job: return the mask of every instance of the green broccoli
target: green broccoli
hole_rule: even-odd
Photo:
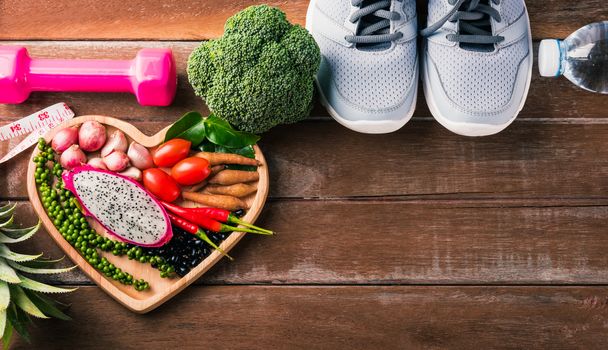
[[[290,24],[281,10],[265,5],[249,7],[229,18],[226,23],[224,35],[220,38],[204,42],[192,52],[189,58],[187,71],[190,82],[196,94],[204,99],[211,111],[241,130],[256,133],[262,133],[279,124],[293,123],[305,119],[311,110],[314,91],[314,78],[320,63],[320,51],[312,36],[302,26]]]

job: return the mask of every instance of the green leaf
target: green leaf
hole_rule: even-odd
[[[6,205],[1,207],[0,208],[0,219],[4,219],[8,217],[12,216],[17,204],[16,203],[11,205],[10,203]]]
[[[20,287],[15,285],[9,285],[13,302],[22,310],[31,315],[35,317],[42,318],[48,318],[41,310],[37,308],[35,304],[34,304]]]
[[[38,293],[26,290],[25,291],[30,299],[45,315],[59,319],[67,321],[71,320],[71,318],[56,307],[58,303]]]
[[[65,293],[74,291],[76,288],[69,289],[65,288],[61,288],[45,284],[28,278],[21,275],[18,275],[21,281],[19,285],[21,287],[31,290],[44,293]]]
[[[12,326],[22,338],[28,342],[30,342],[30,337],[28,332],[27,327],[31,322],[31,321],[25,312],[18,308],[16,306],[13,302],[7,310],[7,318],[9,322]]]
[[[16,283],[20,283],[21,281],[17,275],[14,269],[10,267],[7,263],[5,259],[0,259],[0,280],[6,282],[14,284]]]
[[[6,323],[7,313],[6,309],[2,309],[4,310],[0,310],[0,337],[2,337],[4,336],[4,332],[6,328]]]
[[[0,230],[0,243],[15,243],[24,241],[30,238],[37,233],[40,228],[41,222],[40,220],[37,225],[32,227],[21,229],[4,229]],[[3,234],[4,231],[11,236]]]
[[[10,302],[10,293],[9,288],[7,283],[3,281],[0,281],[0,310],[4,310],[7,309]]]
[[[11,217],[6,221],[2,223],[0,223],[0,228],[4,228],[9,227],[13,224],[14,220],[14,216],[12,214]]]
[[[204,121],[201,121],[182,133],[177,136],[176,138],[184,139],[190,141],[193,147],[198,145],[206,139],[206,127]]]
[[[16,242],[22,241],[27,239],[34,235],[39,229],[41,225],[40,219],[35,226],[24,228],[0,228],[0,232],[4,233],[9,236],[9,238],[16,239],[27,236]],[[8,243],[14,243],[12,242],[5,242]]]
[[[55,274],[68,272],[76,268],[78,266],[73,266],[65,268],[33,268],[35,267],[24,266],[25,263],[19,263],[8,260],[8,265],[17,270],[28,273],[35,274]]]
[[[207,137],[211,142],[217,145],[232,148],[241,148],[250,145],[254,145],[261,138],[254,134],[235,130],[228,122],[214,115],[211,115],[205,119],[205,122]]]
[[[5,244],[0,244],[0,257],[3,257],[10,260],[20,262],[25,261],[29,261],[34,260],[42,256],[42,253],[38,255],[28,255],[16,253],[12,252]]]
[[[10,321],[6,323],[6,327],[4,330],[2,338],[3,348],[3,350],[8,350],[10,345],[11,340],[13,331],[13,327]],[[8,311],[7,313],[7,320],[8,318]]]
[[[202,121],[203,119],[202,115],[198,112],[193,111],[185,114],[168,129],[165,136],[164,142],[165,142],[176,137],[192,127]]]
[[[64,257],[61,258],[52,260],[53,259],[39,258],[31,261],[27,261],[21,262],[19,264],[26,267],[31,268],[45,268],[52,267],[57,263],[63,261]]]

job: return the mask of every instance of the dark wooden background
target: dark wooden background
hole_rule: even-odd
[[[17,340],[15,348],[73,349],[92,348],[236,348],[251,349],[288,348],[502,348],[603,349],[608,345],[608,97],[584,92],[564,79],[540,79],[535,71],[527,104],[517,121],[500,135],[475,139],[453,135],[433,120],[421,98],[413,121],[396,133],[379,136],[356,134],[336,124],[320,106],[306,122],[274,129],[261,140],[271,171],[271,196],[259,223],[280,232],[276,237],[246,237],[233,252],[236,262],[223,261],[176,298],[147,315],[134,315],[108,297],[77,270],[51,282],[81,287],[74,293],[59,298],[71,304],[72,322],[36,321],[32,345]],[[25,104],[0,106],[2,125],[59,101],[65,101],[79,114],[105,114],[128,120],[147,133],[155,133],[189,110],[207,111],[188,86],[184,68],[188,54],[200,40],[219,36],[226,17],[256,1],[198,0],[176,1],[64,1],[0,0],[0,41],[25,45],[35,57],[130,58],[142,47],[172,47],[178,63],[180,83],[176,102],[169,108],[140,107],[132,96],[126,94],[34,93]],[[534,42],[547,37],[564,37],[583,25],[608,18],[606,1],[528,0]],[[0,167],[1,200],[17,201],[23,224],[35,222],[27,197],[24,178],[28,154],[23,154]],[[267,1],[284,9],[291,20],[303,24],[308,1]],[[22,249],[43,252],[55,257],[63,255],[44,231]],[[0,155],[17,144],[15,140],[0,144]]]

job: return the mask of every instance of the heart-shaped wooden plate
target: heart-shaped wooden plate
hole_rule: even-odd
[[[124,285],[107,278],[88,263],[61,235],[48,216],[41,202],[34,178],[35,166],[33,159],[39,152],[37,147],[30,159],[27,176],[27,187],[30,200],[36,212],[41,219],[46,229],[54,240],[70,258],[75,263],[100,287],[113,298],[132,311],[139,313],[145,313],[157,307],[174,296],[202,275],[214,265],[223,258],[219,252],[214,251],[209,256],[182,278],[161,278],[158,270],[153,268],[149,265],[130,260],[125,256],[117,257],[108,252],[99,253],[120,268],[132,274],[136,278],[143,278],[151,284],[150,290],[140,292],[135,290],[132,286]],[[135,141],[149,148],[159,145],[163,140],[168,127],[153,136],[146,136],[134,126],[126,122],[106,116],[91,115],[75,118],[52,130],[44,136],[49,143],[56,132],[65,127],[79,125],[88,120],[95,120],[105,125],[109,134],[115,129],[119,129],[124,132],[128,139]],[[257,187],[257,192],[244,199],[250,207],[242,219],[253,224],[259,215],[266,201],[269,185],[268,168],[264,157],[259,147],[255,145],[256,159],[261,163],[258,168],[259,176]],[[245,234],[238,232],[232,232],[219,246],[228,253]],[[88,219],[92,226],[100,234],[106,236],[107,234],[98,223]],[[194,206],[194,203],[180,202],[185,206]]]

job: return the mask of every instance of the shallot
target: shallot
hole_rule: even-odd
[[[129,164],[129,159],[125,153],[121,151],[114,151],[102,159],[108,170],[118,172],[125,170]]]
[[[74,168],[83,164],[87,161],[86,155],[83,152],[78,145],[72,145],[61,154],[60,159],[60,163],[62,167],[68,170],[72,170]]]
[[[96,151],[100,149],[105,143],[106,139],[106,130],[104,126],[100,123],[96,121],[86,121],[81,125],[78,136],[80,148],[85,151],[90,152]]]
[[[101,151],[101,157],[105,157],[114,151],[118,151],[125,152],[127,151],[128,143],[124,133],[119,130],[115,130],[115,131],[111,133]]]
[[[141,170],[144,170],[153,167],[153,160],[151,155],[148,149],[140,144],[136,143],[137,142],[132,142],[128,149],[127,154],[132,165]]]
[[[95,168],[104,170],[108,170],[102,158],[96,157],[98,158],[92,158],[86,163],[89,165]]]
[[[78,127],[67,127],[57,132],[53,138],[52,143],[52,149],[59,153],[63,152],[71,146],[78,142]]]
[[[119,174],[130,178],[139,182],[141,182],[142,178],[142,172],[141,170],[137,168],[132,166],[121,172]]]

